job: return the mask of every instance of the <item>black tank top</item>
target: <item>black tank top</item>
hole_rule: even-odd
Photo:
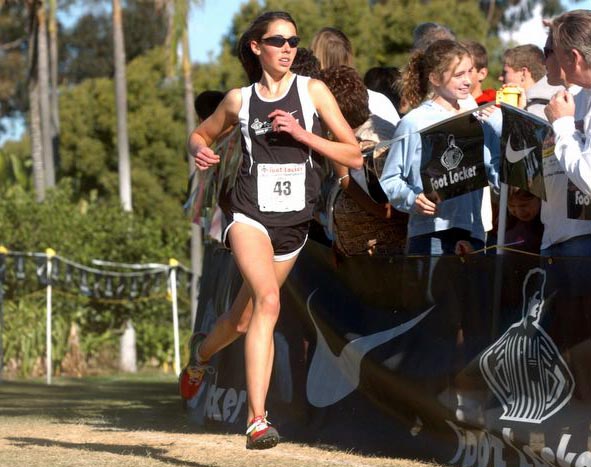
[[[321,129],[316,111],[308,91],[309,78],[300,76],[294,74],[287,92],[280,98],[273,100],[263,98],[256,92],[256,84],[241,89],[242,103],[239,115],[243,159],[232,195],[232,212],[242,213],[268,227],[297,225],[310,220],[320,189],[320,168],[316,156],[308,146],[298,142],[290,134],[271,131],[271,121],[267,116],[276,109],[283,110],[292,114],[303,128],[321,136]]]

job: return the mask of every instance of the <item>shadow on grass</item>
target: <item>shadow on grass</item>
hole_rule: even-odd
[[[22,437],[8,437],[6,439],[18,447],[24,448],[33,446],[71,449],[114,454],[128,456],[133,456],[158,460],[171,465],[190,467],[211,467],[204,464],[176,459],[176,458],[167,456],[165,449],[154,448],[145,446],[127,445],[114,445],[98,443],[76,443],[57,441],[50,439]]]
[[[49,419],[59,423],[81,423],[105,430],[153,430],[176,433],[188,433],[197,431],[197,427],[190,425],[178,394],[176,379],[168,378],[166,380],[133,376],[128,378],[124,377],[90,377],[81,379],[67,378],[56,378],[51,386],[42,382],[20,381],[5,381],[0,384],[0,417],[32,417]]]

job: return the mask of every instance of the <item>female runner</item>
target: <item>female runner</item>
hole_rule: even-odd
[[[349,167],[361,168],[362,158],[355,136],[343,117],[334,98],[326,86],[320,81],[295,75],[290,70],[299,42],[296,23],[287,12],[266,12],[255,20],[239,41],[239,56],[252,85],[230,91],[211,117],[198,126],[189,137],[188,148],[199,170],[205,170],[221,161],[210,146],[223,131],[232,125],[240,125],[243,151],[243,160],[232,194],[229,224],[224,234],[224,242],[230,246],[244,282],[230,309],[221,315],[208,335],[196,334],[191,340],[191,360],[180,376],[179,385],[182,397],[189,400],[199,391],[208,360],[217,352],[245,333],[245,361],[248,415],[246,448],[263,449],[274,447],[280,439],[277,430],[266,420],[265,401],[270,382],[274,353],[273,332],[280,312],[279,289],[286,279],[307,239],[308,226],[321,181],[316,177],[312,151]],[[333,135],[333,141],[320,136],[319,118]]]

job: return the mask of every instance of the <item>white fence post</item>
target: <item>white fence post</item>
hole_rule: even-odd
[[[172,303],[173,325],[174,347],[174,369],[177,376],[180,374],[180,350],[179,335],[178,312],[177,289],[177,268],[179,263],[176,259],[172,258],[169,261],[169,285]]]
[[[52,384],[52,287],[51,283],[52,265],[52,259],[56,254],[55,250],[48,248],[46,250],[46,276],[47,280],[46,299],[46,382],[48,385]]]

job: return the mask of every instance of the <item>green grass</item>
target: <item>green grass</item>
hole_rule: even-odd
[[[31,420],[40,419],[57,423],[82,423],[122,430],[155,430],[171,432],[188,432],[185,416],[178,395],[175,376],[153,373],[143,374],[88,377],[79,379],[62,377],[54,378],[53,384],[47,385],[42,379],[3,381],[0,385],[0,419],[20,418],[24,417]]]

